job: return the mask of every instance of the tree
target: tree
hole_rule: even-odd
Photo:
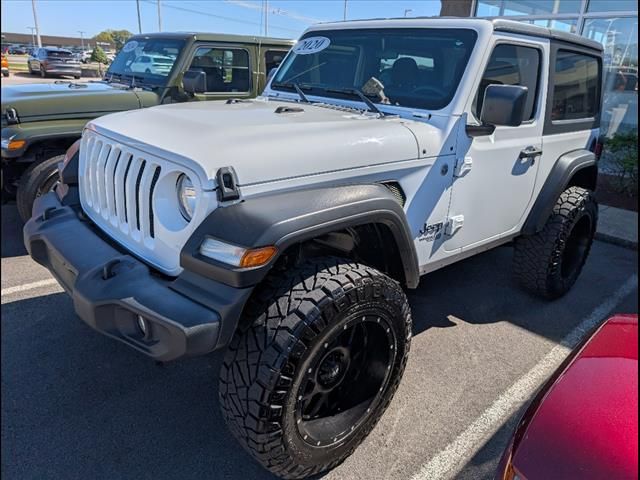
[[[114,44],[117,51],[119,51],[126,42],[133,34],[127,30],[117,30],[109,29],[101,32],[94,36],[93,39],[96,42],[106,42]]]
[[[100,64],[108,64],[109,61],[104,51],[100,46],[96,46],[92,52],[91,55],[90,60],[93,62],[97,62]]]

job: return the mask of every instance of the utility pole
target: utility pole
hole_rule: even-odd
[[[142,33],[141,23],[140,8],[139,0],[136,0],[137,13],[138,25],[139,29],[139,33]]]
[[[26,28],[31,30],[32,40],[32,46],[34,49],[36,44],[35,37],[35,27],[28,27]]]
[[[343,18],[344,21],[346,21],[347,17],[347,0],[344,0]]]
[[[160,32],[162,31],[161,18],[161,1],[159,0],[157,0],[158,21],[158,31]]]
[[[82,49],[83,53],[85,51],[83,35],[86,32],[82,31],[78,31],[79,34],[80,32],[81,40]]]
[[[32,7],[34,19],[35,30],[37,38],[37,43],[40,48],[42,47],[42,44],[39,30],[39,26],[37,18],[36,4],[35,0],[32,0]]]
[[[268,23],[269,11],[268,0],[264,0],[265,14],[264,16],[265,20],[265,36],[268,36]]]

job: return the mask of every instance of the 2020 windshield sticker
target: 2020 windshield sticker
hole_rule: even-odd
[[[321,51],[327,48],[330,44],[330,39],[326,37],[320,36],[311,37],[305,38],[299,41],[293,48],[294,53],[301,55],[307,55],[316,53]]]
[[[128,42],[123,46],[122,51],[126,52],[125,53],[133,51],[138,45],[138,42],[134,40]]]

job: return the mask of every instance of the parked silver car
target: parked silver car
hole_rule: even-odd
[[[30,74],[40,73],[43,78],[49,75],[67,75],[72,76],[78,80],[81,76],[81,63],[73,53],[69,50],[52,47],[38,48],[34,49],[28,61],[28,69]]]

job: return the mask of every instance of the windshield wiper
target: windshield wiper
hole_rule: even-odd
[[[307,103],[311,103],[309,99],[306,96],[299,84],[295,82],[291,82],[289,83],[272,83],[272,86],[276,87],[293,88],[299,96],[302,102]]]
[[[387,115],[379,109],[363,92],[356,88],[338,89],[332,89],[323,89],[329,93],[337,93],[355,96],[359,97],[367,106],[370,111],[379,115],[383,117]]]

